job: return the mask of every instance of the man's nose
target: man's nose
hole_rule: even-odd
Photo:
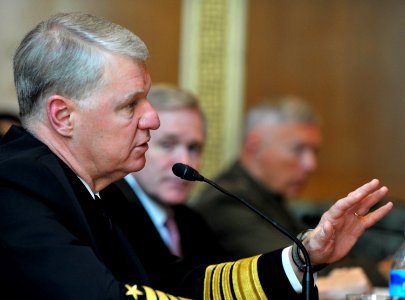
[[[315,171],[317,169],[318,161],[317,154],[313,151],[306,151],[302,161],[303,166],[305,169],[307,171],[311,173]]]
[[[142,115],[139,121],[139,128],[144,129],[150,129],[155,130],[159,128],[160,126],[160,122],[158,114],[149,102],[150,101],[145,101],[144,106],[144,110]]]
[[[192,162],[191,156],[187,148],[183,146],[179,146],[176,150],[176,160],[184,164],[190,165]]]

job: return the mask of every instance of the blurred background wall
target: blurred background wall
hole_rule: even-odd
[[[148,63],[153,82],[167,82],[180,85],[195,92],[201,99],[208,114],[209,136],[203,171],[207,177],[213,176],[237,155],[238,134],[243,113],[248,107],[262,98],[285,93],[300,95],[310,101],[323,117],[324,144],[320,153],[319,169],[303,196],[317,199],[329,199],[342,196],[356,186],[373,177],[378,177],[390,188],[392,197],[405,198],[405,185],[401,183],[405,177],[405,119],[402,115],[405,110],[405,1],[399,0],[284,0],[163,0],[0,0],[0,110],[17,111],[12,75],[12,53],[26,32],[41,20],[56,12],[65,11],[83,11],[103,16],[123,25],[141,37],[149,47],[151,57]]]

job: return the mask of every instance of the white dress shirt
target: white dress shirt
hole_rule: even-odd
[[[170,243],[170,235],[165,225],[168,217],[168,213],[163,206],[159,204],[154,201],[144,192],[131,174],[128,174],[124,179],[130,186],[136,194],[140,201],[144,207],[163,240],[168,247]]]

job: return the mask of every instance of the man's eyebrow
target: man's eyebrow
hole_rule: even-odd
[[[134,100],[134,98],[136,98],[141,95],[145,95],[146,97],[146,92],[143,90],[139,90],[127,94],[121,99],[120,104],[125,104],[129,102]]]
[[[134,91],[124,96],[124,99],[131,99],[139,95],[145,95],[146,97],[146,91],[144,89],[141,89]]]
[[[169,133],[170,134],[166,134],[159,139],[162,140],[168,140],[168,139],[172,140],[176,140],[178,139],[178,135],[177,134]]]

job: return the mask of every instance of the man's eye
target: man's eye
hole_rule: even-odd
[[[176,145],[176,144],[172,142],[163,141],[159,143],[159,146],[164,149],[173,149]]]
[[[301,155],[305,150],[305,146],[301,145],[296,145],[291,148],[292,152],[293,153],[295,154],[293,155]]]
[[[198,154],[202,153],[202,145],[192,144],[194,145],[190,145],[188,148],[189,152],[193,153]]]
[[[136,107],[136,103],[134,102],[132,102],[127,105],[127,109],[131,110],[134,109],[135,105]]]

